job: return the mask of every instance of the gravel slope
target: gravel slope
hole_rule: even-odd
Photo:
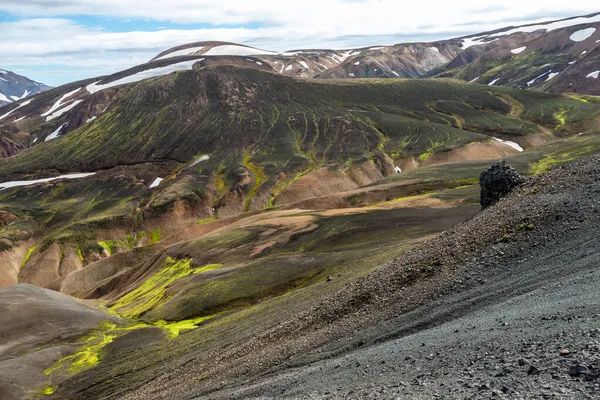
[[[191,361],[182,368],[166,373],[127,398],[381,398],[489,398],[493,395],[506,398],[598,398],[600,359],[599,305],[598,237],[600,233],[600,157],[591,157],[559,168],[546,175],[531,178],[506,198],[472,218],[332,295],[315,307],[233,348],[222,349],[198,362]],[[560,349],[569,349],[569,356],[560,356]]]

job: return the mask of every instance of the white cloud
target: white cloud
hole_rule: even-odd
[[[290,49],[323,47],[344,48],[367,45],[388,44],[404,40],[424,40],[443,39],[502,27],[594,12],[594,4],[565,4],[564,0],[530,1],[505,0],[493,7],[481,7],[481,0],[431,1],[423,8],[423,3],[392,0],[306,0],[294,2],[265,0],[172,0],[168,2],[153,0],[124,1],[120,0],[1,0],[0,11],[23,17],[21,21],[0,23],[2,67],[30,65],[64,65],[87,68],[86,72],[91,76],[112,72],[147,61],[161,51],[173,46],[194,41],[215,40],[239,42],[271,50],[281,51]],[[111,33],[96,28],[79,25],[68,17],[78,15],[117,17],[122,20],[132,18],[176,23],[211,24],[215,26],[202,29],[160,29],[150,32],[138,31]],[[223,27],[223,25],[241,25],[260,22],[261,28]],[[129,24],[135,28],[135,21]]]

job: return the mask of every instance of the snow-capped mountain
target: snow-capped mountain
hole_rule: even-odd
[[[3,69],[0,69],[0,105],[3,105],[24,99],[24,98],[47,90],[52,87],[36,82],[25,77]]]

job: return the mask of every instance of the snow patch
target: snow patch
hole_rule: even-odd
[[[159,186],[160,184],[164,179],[165,178],[157,177],[152,183],[149,187],[150,188],[154,188]]]
[[[472,83],[476,81],[481,77],[479,76],[475,78],[470,81],[470,83]]]
[[[355,74],[353,73],[349,73],[350,78],[351,77],[355,77]]]
[[[202,55],[211,56],[241,56],[264,55],[278,55],[279,53],[248,47],[237,45],[221,45],[212,48]]]
[[[401,76],[396,72],[394,71],[390,71],[397,77]]]
[[[208,155],[204,155],[202,156],[196,160],[191,164],[190,165],[183,168],[182,171],[193,167],[201,162],[206,161],[210,159],[210,156]]]
[[[526,50],[527,47],[525,46],[526,47],[522,47],[511,50],[511,53],[515,54],[519,54],[525,50]]]
[[[575,32],[570,36],[571,41],[580,42],[586,40],[594,34],[596,30],[596,28],[585,28],[587,29],[582,29]]]
[[[360,65],[360,61],[358,61],[353,64],[356,66]]]
[[[289,66],[285,67],[285,71],[289,71],[292,70],[293,66],[294,65],[289,64],[291,65],[287,65]]]
[[[95,173],[73,173],[71,174],[62,175],[57,177],[40,179],[28,181],[12,181],[0,183],[0,190],[5,190],[3,189],[18,187],[27,186],[39,183],[45,182],[49,182],[60,179],[77,179],[84,178],[90,176],[95,175]]]
[[[552,79],[558,75],[560,73],[558,72],[551,72],[546,80],[547,81],[551,80]]]
[[[527,86],[528,86],[532,85],[535,81],[547,74],[547,72],[544,72],[544,73],[527,82]]]
[[[28,105],[29,104],[34,100],[27,100],[17,107],[13,109],[7,113],[1,116],[0,115],[0,120],[4,119],[18,109]]]
[[[0,68],[0,73],[1,75],[5,75],[9,73],[5,70],[1,70]]]
[[[0,101],[1,101],[10,102],[8,103],[14,102],[11,99],[7,98],[4,94],[0,93]]]
[[[594,72],[593,72],[587,75],[586,78],[591,78],[598,79],[598,78],[600,75],[600,71],[596,71]]]
[[[434,52],[440,53],[440,51],[438,47],[433,46],[432,48],[431,46],[431,50],[436,51]]]
[[[46,121],[49,121],[58,118],[72,109],[82,102],[84,100],[76,100],[70,104],[58,110],[46,118]]]
[[[499,81],[500,78],[496,78],[498,79],[494,79],[492,82],[488,83],[488,86],[492,86],[496,84],[495,83]]]
[[[507,141],[497,138],[492,138],[515,149],[520,152],[524,151],[524,150],[520,145],[516,143],[511,141]]]
[[[260,66],[264,65],[262,63],[262,62],[257,61],[256,64]]]
[[[5,82],[9,82],[9,81],[5,79],[0,77],[0,81],[1,80]]]
[[[462,49],[467,49],[467,48],[479,45],[485,44],[485,42],[482,42],[483,37],[479,37],[477,38],[469,38],[463,39],[462,44],[461,42]]]
[[[309,69],[309,68],[308,64],[304,61],[299,61],[299,62],[302,66],[305,69]]]
[[[576,59],[575,61],[572,61],[567,64],[572,65],[576,63]]]
[[[401,173],[402,171],[400,167],[396,166],[395,165],[395,169],[396,173]]]
[[[78,92],[82,88],[78,88],[74,90],[65,94],[56,101],[49,110],[42,114],[41,115],[42,117],[46,117],[53,113],[60,108],[65,104],[64,101]],[[49,119],[46,120],[49,121]]]
[[[14,123],[24,120],[27,116],[25,116],[27,115],[23,116],[15,120]]]
[[[181,50],[170,53],[167,54],[155,59],[154,61],[156,61],[174,57],[190,55],[194,55],[194,53],[202,51],[205,47],[203,46],[201,47],[194,47]]]
[[[89,118],[86,120],[86,123],[88,123],[93,121],[98,118],[96,117],[98,116],[93,116]]]
[[[69,122],[63,124],[47,137],[46,136],[45,142],[55,139],[59,136],[61,132],[64,127],[68,126]]]
[[[106,84],[98,84],[100,81],[91,84],[86,87],[87,91],[92,94],[105,89],[122,85],[139,82],[148,79],[162,76],[170,74],[174,72],[186,70],[191,70],[194,64],[205,59],[199,59],[197,60],[193,60],[181,62],[162,67],[154,68],[142,71]]]

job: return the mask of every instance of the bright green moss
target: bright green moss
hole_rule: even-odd
[[[93,367],[98,364],[100,351],[107,345],[113,342],[117,335],[113,332],[116,327],[115,323],[105,322],[101,325],[100,329],[90,336],[84,339],[84,344],[80,347],[79,351],[58,361],[55,365],[45,370],[44,373],[48,375],[60,370],[66,370],[72,375]]]
[[[148,234],[150,238],[150,244],[153,244],[159,242],[161,239],[162,232],[160,228],[155,228],[154,230],[148,233]]]
[[[158,306],[164,300],[166,287],[176,280],[191,274],[198,274],[222,267],[222,264],[213,264],[200,268],[195,269],[191,265],[191,260],[178,260],[167,257],[164,268],[147,279],[137,288],[118,300],[111,308],[123,317],[132,318],[136,318]]]
[[[207,320],[211,319],[215,317],[214,315],[202,317],[175,322],[167,322],[162,320],[155,323],[154,326],[162,328],[169,332],[169,338],[172,340],[178,337],[181,332],[183,331],[196,329],[198,324]]]
[[[23,268],[26,264],[35,250],[37,249],[37,246],[32,246],[34,247],[29,248],[21,265],[21,268]]]
[[[264,168],[250,161],[251,155],[247,155],[243,161],[243,165],[247,170],[251,172],[254,177],[255,183],[248,194],[245,205],[244,210],[245,212],[249,210],[252,200],[259,188],[267,179],[267,176],[264,170]]]
[[[567,123],[566,116],[567,111],[565,110],[564,110],[554,114],[555,119],[560,123],[555,127],[555,130],[557,130]]]
[[[54,388],[50,386],[47,386],[43,389],[42,394],[45,395],[49,395],[53,394],[55,390]]]
[[[107,241],[102,241],[98,242],[98,245],[104,249],[110,257],[113,253],[114,245],[115,245],[114,241],[110,240],[105,240]]]
[[[70,375],[74,375],[98,365],[100,361],[100,354],[105,347],[119,337],[124,335],[128,332],[139,329],[154,327],[162,328],[169,334],[169,340],[174,340],[184,331],[196,329],[200,323],[214,318],[217,315],[211,315],[187,320],[173,322],[169,322],[162,320],[153,324],[143,323],[138,323],[124,327],[118,327],[114,323],[106,321],[100,324],[97,330],[91,335],[82,339],[83,344],[76,353],[59,360],[51,367],[46,369],[44,373],[49,376],[56,372],[67,371]],[[43,394],[49,395],[54,393],[54,388],[48,386],[44,389]]]
[[[431,149],[427,149],[429,150],[424,153],[422,153],[419,157],[420,161],[426,161],[433,152],[433,150]]]
[[[80,260],[80,261],[84,261],[84,258],[83,253],[81,249],[77,249],[77,253]]]

